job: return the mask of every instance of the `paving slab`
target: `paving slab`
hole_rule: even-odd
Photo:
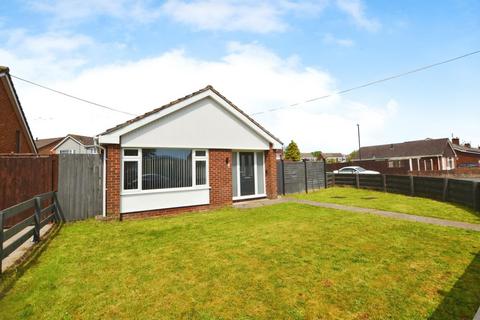
[[[480,232],[480,224],[475,224],[457,221],[414,215],[402,213],[366,208],[329,203],[319,202],[316,201],[281,197],[283,198],[271,199],[265,199],[246,201],[234,203],[234,207],[242,209],[254,208],[288,202],[305,204],[313,206],[346,211],[364,214],[371,214],[391,218],[429,224],[463,229],[476,231]]]

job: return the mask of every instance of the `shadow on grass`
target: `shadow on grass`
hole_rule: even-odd
[[[473,319],[477,310],[480,306],[480,252],[478,252],[465,271],[449,292],[440,292],[444,297],[442,302],[428,319],[430,320],[464,319],[469,320]]]
[[[0,299],[2,299],[14,285],[19,278],[33,265],[37,262],[38,259],[58,233],[61,228],[63,224],[56,224],[50,231],[44,235],[39,243],[31,247],[16,264],[8,269],[4,273],[0,274]]]

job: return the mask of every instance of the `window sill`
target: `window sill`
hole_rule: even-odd
[[[122,191],[120,195],[123,196],[139,195],[144,194],[152,194],[163,193],[184,192],[197,191],[204,190],[208,190],[212,188],[209,186],[196,186],[194,187],[174,188],[168,189],[164,189],[144,190]]]

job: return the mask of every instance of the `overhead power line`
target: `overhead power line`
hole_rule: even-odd
[[[10,76],[21,81],[34,85],[39,87],[68,97],[79,101],[93,105],[97,107],[103,108],[112,111],[132,116],[138,116],[135,114],[131,113],[115,108],[111,107],[101,104],[85,99],[57,90],[48,87],[29,80],[16,76],[10,73]]]
[[[370,82],[346,89],[342,90],[329,94],[313,98],[303,101],[280,107],[273,108],[253,113],[250,115],[257,115],[280,110],[297,106],[315,101],[325,99],[337,95],[341,95],[356,90],[367,87],[398,78],[415,73],[438,66],[452,62],[458,60],[480,53],[480,49],[476,51],[470,52],[459,56],[435,63],[413,69],[408,71]]]

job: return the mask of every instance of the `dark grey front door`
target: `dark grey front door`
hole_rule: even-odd
[[[254,152],[240,152],[240,186],[241,196],[254,195],[255,193],[255,186],[254,163]]]

